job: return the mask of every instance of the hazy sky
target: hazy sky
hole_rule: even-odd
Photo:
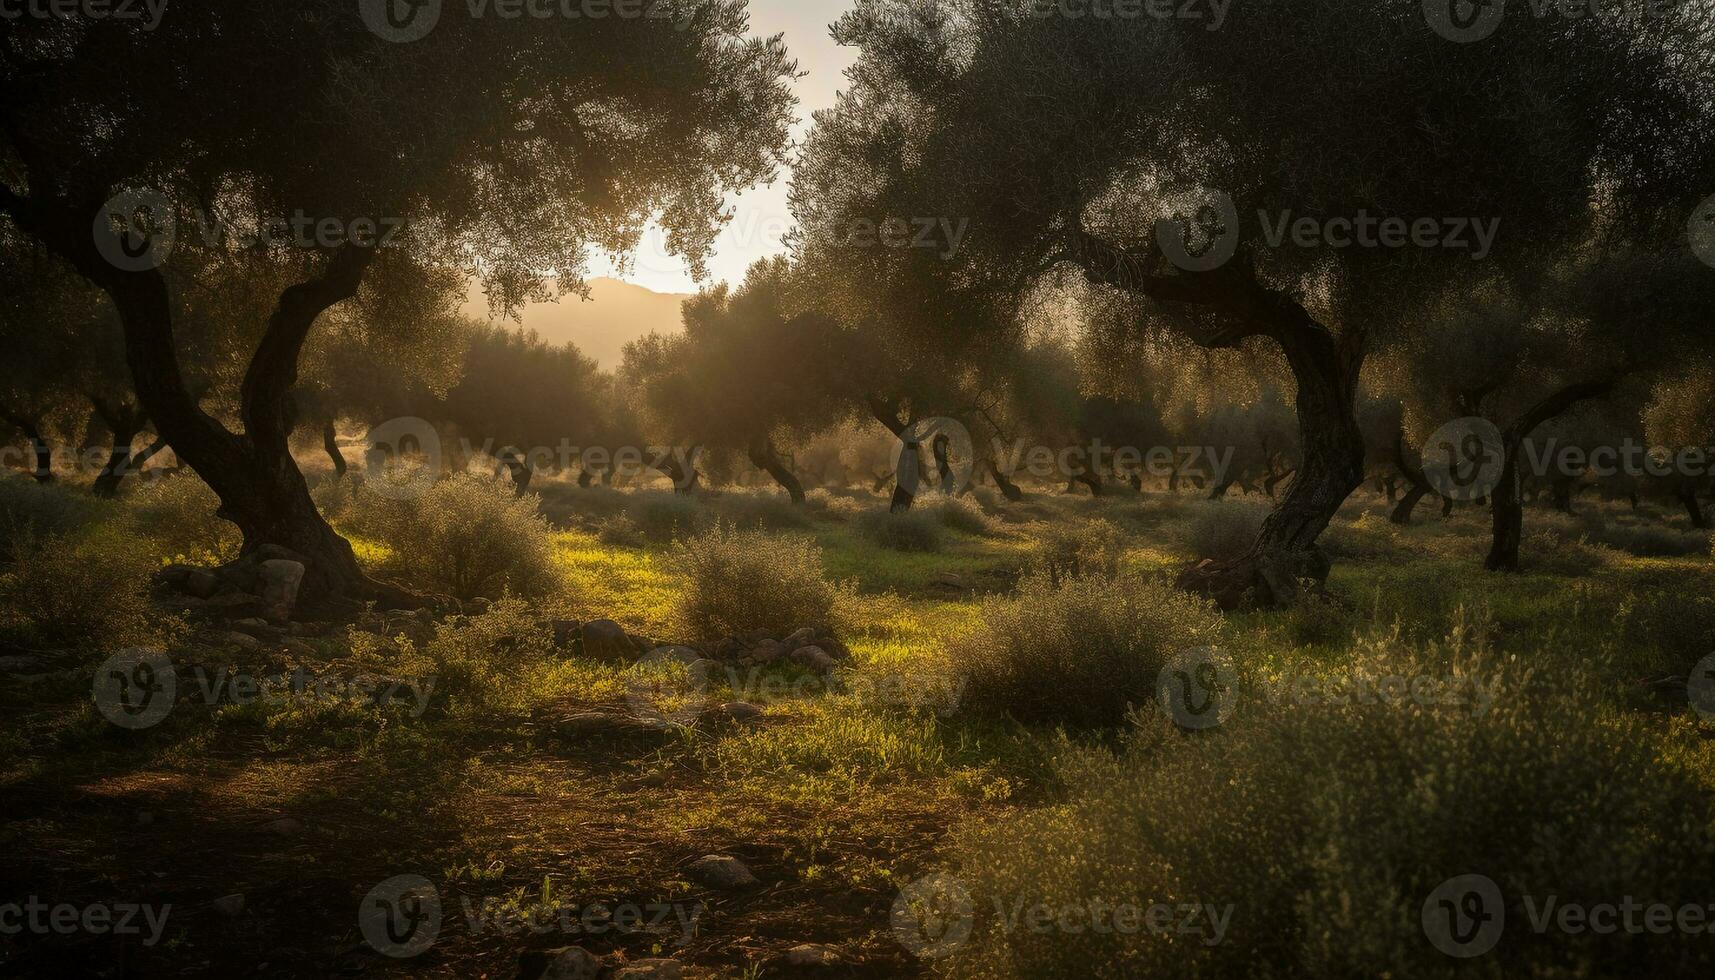
[[[844,72],[853,59],[851,50],[835,45],[828,35],[828,26],[853,4],[848,0],[750,0],[751,34],[765,36],[782,32],[786,46],[807,76],[796,82],[799,124],[794,128],[794,139],[799,139],[809,127],[811,112],[832,105],[837,91],[844,86]],[[789,224],[787,193],[788,174],[784,173],[771,185],[758,187],[728,199],[734,217],[723,231],[710,264],[711,283],[722,279],[737,283],[753,260],[782,251],[782,238]],[[694,292],[697,287],[680,260],[665,253],[659,232],[646,237],[632,272],[619,277],[660,292]],[[605,259],[598,257],[591,269],[593,275],[613,275]]]

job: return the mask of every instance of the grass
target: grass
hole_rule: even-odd
[[[321,635],[289,650],[232,651],[193,631],[173,647],[175,664],[279,672],[301,665],[326,674],[437,674],[445,686],[419,717],[404,705],[280,703],[211,707],[185,694],[164,723],[138,732],[118,729],[97,714],[89,695],[96,648],[54,653],[48,674],[0,687],[0,706],[14,722],[0,738],[0,790],[8,801],[0,892],[24,894],[54,881],[59,901],[150,900],[175,904],[164,942],[132,953],[141,969],[254,969],[254,937],[265,936],[272,970],[442,976],[513,975],[520,952],[579,942],[618,960],[665,954],[687,962],[693,976],[752,976],[784,949],[802,942],[830,942],[862,975],[917,975],[929,970],[894,939],[888,915],[901,884],[950,859],[953,835],[1048,814],[1067,797],[1063,744],[1051,723],[1027,725],[951,703],[946,643],[979,627],[984,600],[1010,594],[1039,555],[1044,521],[1105,519],[1120,529],[1122,574],[1162,574],[1189,560],[1187,524],[1205,505],[1156,493],[1102,501],[1035,495],[975,533],[944,526],[939,553],[901,553],[873,543],[852,514],[886,506],[880,496],[806,514],[830,581],[854,583],[836,613],[854,659],[825,678],[790,664],[710,677],[707,703],[750,698],[764,711],[756,723],[568,739],[555,724],[574,712],[625,711],[631,689],[624,667],[564,657],[543,639],[544,619],[612,617],[633,632],[675,640],[674,606],[683,589],[669,539],[602,543],[599,520],[625,509],[622,491],[597,490],[599,513],[580,513],[576,492],[550,490],[556,592],[418,642],[401,631]],[[1480,570],[1482,515],[1465,509],[1445,521],[1426,506],[1406,529],[1385,524],[1385,502],[1359,497],[1335,523],[1342,545],[1325,600],[1283,612],[1224,616],[1217,639],[1251,679],[1309,671],[1337,674],[1381,635],[1409,644],[1443,638],[1462,617],[1486,620],[1495,652],[1549,672],[1591,671],[1611,713],[1658,758],[1715,786],[1715,743],[1692,713],[1655,700],[1637,682],[1689,669],[1715,634],[1715,565],[1707,554],[1648,558],[1608,548],[1598,569],[1496,576]],[[428,955],[400,963],[362,952],[352,913],[369,886],[405,871],[437,881],[451,909],[468,897],[530,908],[557,901],[697,902],[707,909],[685,947],[652,935],[508,936],[448,927]],[[737,855],[766,885],[745,895],[711,892],[683,872],[706,853]],[[85,966],[101,963],[107,949],[72,943],[53,954]],[[234,921],[213,910],[214,898],[242,891],[248,909]],[[0,943],[26,973],[48,961]],[[385,564],[385,546],[357,541],[362,561]],[[287,837],[266,827],[283,816],[303,825]]]

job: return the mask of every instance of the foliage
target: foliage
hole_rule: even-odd
[[[1150,701],[1161,670],[1177,653],[1214,642],[1221,622],[1210,606],[1151,577],[1087,575],[1063,580],[1057,585],[1044,576],[1027,576],[1015,595],[984,600],[977,629],[948,643],[951,670],[969,679],[967,700],[975,707],[1026,722],[1089,727],[1118,725],[1130,707]]]
[[[780,636],[803,626],[831,626],[838,591],[824,575],[821,548],[806,536],[781,535],[721,525],[681,540],[676,546],[671,561],[685,581],[673,614],[678,628],[689,639],[713,639],[764,629]]]
[[[411,585],[462,599],[481,597],[494,598],[505,592],[521,596],[540,596],[555,588],[558,581],[549,529],[533,495],[517,496],[507,484],[468,474],[459,474],[434,484],[418,496],[402,499],[387,498],[370,489],[358,492],[351,523],[389,548],[382,571]]]

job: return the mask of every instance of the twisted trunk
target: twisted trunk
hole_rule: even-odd
[[[1020,502],[1025,498],[1022,490],[1004,473],[1000,470],[994,459],[991,457],[985,460],[986,467],[996,486],[1007,500],[1013,502]]]
[[[130,404],[110,402],[92,394],[90,399],[96,413],[111,435],[111,442],[107,461],[93,483],[92,491],[96,496],[107,499],[117,496],[120,484],[132,468],[132,443],[147,421],[146,414]]]
[[[1522,517],[1520,460],[1523,442],[1539,427],[1581,401],[1606,394],[1618,381],[1617,377],[1568,385],[1550,395],[1530,408],[1502,433],[1503,465],[1498,485],[1489,495],[1492,513],[1492,532],[1491,549],[1485,560],[1485,568],[1492,571],[1516,572],[1519,568],[1519,547],[1522,536]]]
[[[898,402],[884,400],[874,396],[868,396],[867,403],[873,417],[901,441],[901,449],[892,475],[895,485],[890,504],[890,512],[908,511],[914,502],[921,479],[922,460],[920,441],[912,434],[911,425],[902,418]]]
[[[324,422],[322,429],[322,441],[324,450],[332,462],[335,479],[341,479],[348,473],[348,465],[338,444],[336,425],[334,419],[330,418]]]
[[[805,493],[801,482],[779,456],[768,435],[759,435],[747,446],[747,454],[751,463],[769,474],[778,485],[787,491],[793,504],[802,504],[805,500]]]
[[[521,497],[526,494],[534,472],[523,454],[517,450],[509,447],[502,451],[500,460],[509,472],[516,495]]]

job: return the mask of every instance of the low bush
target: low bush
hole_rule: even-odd
[[[717,511],[726,522],[738,527],[757,527],[774,530],[806,529],[814,525],[805,506],[795,505],[785,493],[766,491],[737,491],[725,493],[718,498]]]
[[[865,510],[866,504],[855,497],[848,494],[836,493],[825,488],[816,488],[807,492],[805,504],[807,510],[814,514],[831,520],[844,521],[858,517]]]
[[[195,564],[216,565],[237,559],[243,540],[237,526],[216,515],[220,499],[198,476],[188,472],[142,483],[127,499],[125,505],[132,523],[139,532],[155,541],[162,555],[173,560]]]
[[[137,538],[128,528],[117,524],[95,528],[80,534],[49,537],[18,558],[0,577],[0,633],[11,645],[32,649],[76,647],[91,651],[113,652],[128,646],[165,644],[182,632],[182,622],[155,609],[150,597],[151,577],[160,564],[146,540]]]
[[[88,527],[105,509],[103,503],[87,493],[58,482],[43,484],[27,477],[0,477],[0,560],[10,560],[30,550],[30,543],[40,544],[44,540],[76,533]]]
[[[685,582],[676,600],[674,617],[677,628],[689,639],[712,639],[765,629],[780,635],[802,626],[831,625],[838,590],[825,578],[821,548],[808,536],[778,534],[721,525],[679,541],[670,560]]]
[[[921,510],[893,511],[883,508],[867,511],[859,517],[857,523],[858,530],[865,538],[887,549],[904,552],[939,552],[943,546],[943,526],[934,515]]]
[[[1581,525],[1583,535],[1591,542],[1639,557],[1681,557],[1701,553],[1706,543],[1702,532],[1682,531],[1664,525],[1602,520],[1598,518],[1587,518]]]
[[[1500,687],[1486,713],[1458,704],[1379,703],[1260,704],[1190,739],[1153,713],[1123,753],[1065,747],[1059,766],[1065,801],[969,831],[959,844],[956,875],[979,916],[971,935],[944,964],[951,977],[1164,976],[1209,978],[1369,976],[1422,977],[1621,977],[1643,961],[1663,977],[1709,975],[1715,954],[1706,937],[1625,930],[1534,933],[1530,922],[1549,903],[1707,905],[1707,871],[1715,857],[1704,789],[1693,772],[1662,758],[1641,721],[1615,715],[1575,670],[1535,678],[1491,655],[1471,654],[1463,663],[1370,652],[1357,662],[1370,676],[1481,678]],[[1447,936],[1448,910],[1434,899],[1447,881],[1478,874],[1494,882],[1505,926],[1494,947],[1475,959],[1456,959],[1437,948],[1429,935]],[[1097,899],[1107,906],[1200,905],[1229,915],[1219,936],[1206,913],[1193,920],[1203,931],[1160,930],[1100,931],[1086,927]],[[988,910],[1040,905],[1077,910],[1080,931],[1013,929]]]
[[[419,496],[398,500],[383,499],[371,489],[357,494],[356,525],[389,548],[381,571],[410,586],[460,598],[496,597],[504,591],[521,596],[540,596],[552,589],[557,580],[549,527],[538,511],[534,495],[517,496],[508,483],[462,473],[434,484]]]
[[[1032,565],[1055,585],[1067,578],[1089,575],[1113,576],[1118,573],[1123,547],[1120,528],[1109,520],[1090,520],[1058,522],[1043,525],[1036,537],[1038,544]]]
[[[1231,560],[1242,556],[1255,541],[1270,510],[1267,505],[1231,500],[1201,501],[1186,509],[1191,517],[1185,527],[1183,542],[1195,559]]]
[[[644,490],[633,493],[625,513],[645,537],[655,541],[665,541],[698,533],[712,524],[712,517],[696,495],[653,490]]]
[[[991,530],[990,520],[979,503],[969,497],[957,497],[938,494],[921,503],[924,511],[934,516],[944,527],[962,533],[974,535],[987,535]]]
[[[1129,707],[1151,700],[1161,669],[1179,652],[1213,642],[1221,622],[1213,607],[1158,580],[1136,576],[1068,578],[1057,585],[1044,575],[1032,575],[1024,578],[1015,596],[985,599],[976,630],[949,643],[951,670],[968,679],[967,698],[971,705],[1026,722],[1093,727],[1121,724]]]

